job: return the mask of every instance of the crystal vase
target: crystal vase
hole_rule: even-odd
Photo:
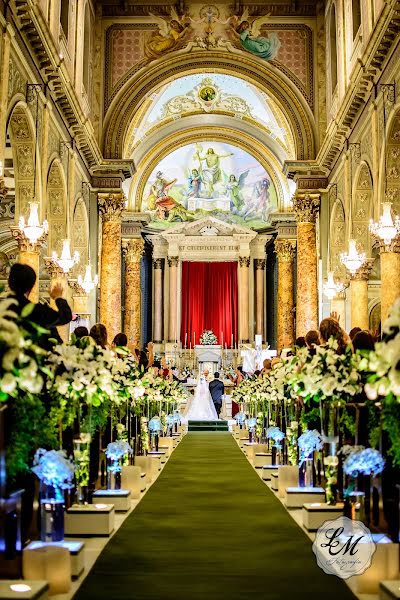
[[[106,485],[108,490],[116,490],[121,489],[121,472],[122,468],[120,459],[115,460],[107,458],[107,481]]]
[[[314,472],[314,462],[312,457],[306,457],[303,461],[299,468],[299,477],[300,487],[314,487],[315,483]]]
[[[329,455],[336,455],[336,450],[339,439],[339,406],[333,402],[323,401],[320,404],[321,432],[324,444],[329,444]]]
[[[90,467],[90,443],[91,439],[89,434],[82,434],[80,438],[74,439],[74,456],[76,468],[75,474],[76,484],[76,499],[78,504],[88,504],[89,501],[88,494]]]
[[[357,491],[353,491],[345,495],[344,502],[344,516],[348,517],[349,519],[354,520],[364,521],[365,517],[365,496],[364,492]]]
[[[41,481],[40,492],[41,526],[41,540],[44,542],[56,542],[64,540],[64,509],[65,505],[64,490],[58,486],[46,485]]]

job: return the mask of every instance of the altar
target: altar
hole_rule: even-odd
[[[194,349],[197,360],[199,367],[200,372],[202,372],[207,369],[212,376],[215,372],[221,370],[222,362],[222,355],[223,349],[222,345],[196,345]]]

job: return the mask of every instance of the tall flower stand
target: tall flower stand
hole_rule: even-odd
[[[339,412],[340,408],[337,403],[325,401],[320,401],[321,431],[324,444],[324,464],[326,484],[326,500],[328,504],[333,505],[337,503],[338,460],[337,457],[337,449],[339,441]]]

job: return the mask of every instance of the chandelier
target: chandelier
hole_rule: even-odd
[[[27,224],[25,224],[25,220],[23,216],[20,217],[18,226],[20,230],[29,241],[29,242],[33,244],[37,243],[42,236],[48,232],[48,223],[45,219],[42,224],[40,224],[38,212],[38,203],[34,202],[30,202],[30,211]]]
[[[370,220],[369,229],[371,233],[375,236],[379,238],[383,241],[385,245],[389,245],[392,241],[400,232],[400,219],[397,215],[394,222],[391,213],[391,202],[383,202],[383,213],[380,218],[378,223],[372,221],[372,219]]]
[[[86,266],[85,273],[83,279],[81,275],[78,276],[78,284],[89,294],[98,284],[98,278],[97,273],[94,278],[93,280],[92,278],[91,266],[90,263]]]
[[[75,251],[72,257],[71,255],[70,240],[68,239],[63,239],[62,250],[60,259],[54,250],[52,256],[53,261],[62,269],[64,273],[68,273],[72,268],[75,264],[79,263],[80,259],[79,252]]]
[[[323,286],[323,291],[325,295],[330,300],[336,297],[336,295],[344,291],[346,287],[345,283],[339,282],[335,282],[333,271],[329,271],[327,279]]]
[[[355,239],[349,239],[349,249],[348,253],[344,252],[340,254],[340,259],[342,263],[353,276],[359,268],[363,265],[366,260],[366,254],[357,252],[356,243]]]

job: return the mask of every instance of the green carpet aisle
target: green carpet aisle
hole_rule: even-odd
[[[355,600],[343,582],[332,576],[325,575],[316,564],[309,540],[292,520],[280,503],[252,469],[229,433],[189,433],[176,450],[158,479],[135,510],[108,544],[75,597],[75,600],[221,600],[296,600]]]

